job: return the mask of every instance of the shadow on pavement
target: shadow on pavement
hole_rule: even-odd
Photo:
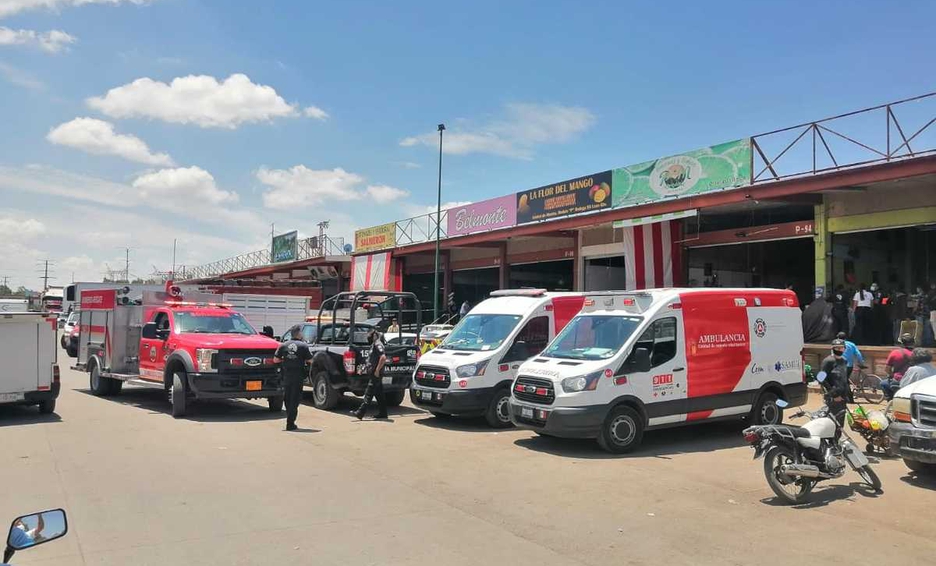
[[[285,419],[285,412],[281,411],[276,413],[270,412],[267,407],[238,400],[218,400],[216,401],[199,401],[191,402],[187,408],[187,415],[181,419],[198,422],[241,422]],[[171,407],[163,391],[153,388],[138,388],[128,387],[123,389],[121,393],[115,396],[99,397],[102,401],[113,402],[148,410],[152,413],[171,415]],[[75,391],[89,396],[93,396],[89,389],[75,389]]]
[[[724,421],[651,431],[645,433],[642,444],[631,453],[618,455],[604,452],[593,439],[564,439],[538,435],[516,440],[514,444],[528,449],[560,456],[582,459],[616,459],[653,457],[667,459],[673,455],[714,451],[739,447],[746,445],[740,432],[744,426],[738,421]]]
[[[348,414],[358,408],[363,403],[363,398],[350,394],[340,395],[338,404],[334,409],[328,412],[340,414]],[[427,414],[423,410],[401,405],[396,407],[388,407],[388,413],[392,416],[419,416]],[[313,394],[309,391],[305,391],[302,399],[301,404],[314,408]]]
[[[60,416],[54,413],[50,414],[40,414],[36,405],[4,405],[0,407],[0,427],[61,422],[62,420]]]
[[[918,472],[908,471],[907,475],[900,478],[903,482],[913,486],[936,491],[936,472],[926,473],[928,472]]]
[[[782,507],[790,507],[796,509],[813,509],[827,506],[831,503],[850,499],[857,495],[869,498],[876,498],[882,495],[883,491],[877,492],[867,485],[861,482],[853,482],[847,485],[831,485],[816,488],[807,498],[805,503],[797,505],[792,505],[777,497],[765,498],[760,501],[766,505]]]
[[[474,433],[485,433],[489,434],[501,432],[516,431],[518,430],[512,427],[498,429],[492,428],[483,417],[460,417],[444,415],[438,416],[434,416],[430,414],[426,414],[424,418],[420,418],[414,421],[414,423],[425,427],[443,430]]]

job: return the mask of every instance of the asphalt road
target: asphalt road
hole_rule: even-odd
[[[439,420],[407,405],[392,413],[392,422],[357,422],[347,414],[357,403],[348,398],[335,413],[319,412],[308,404],[300,408],[300,433],[283,432],[284,418],[274,418],[261,402],[227,402],[197,406],[191,419],[174,420],[160,392],[129,387],[116,399],[90,396],[86,376],[66,369],[56,416],[39,416],[33,408],[0,408],[0,524],[20,513],[60,506],[68,510],[70,531],[64,539],[15,555],[13,564],[175,565],[214,564],[418,565],[735,564],[933,564],[936,560],[936,478],[911,476],[900,460],[886,460],[875,466],[884,484],[883,494],[868,493],[853,472],[817,488],[809,504],[794,508],[779,505],[763,478],[761,461],[753,462],[736,424],[714,424],[650,433],[638,454],[616,458],[599,451],[594,443],[541,438],[525,431],[491,431],[478,421]]]

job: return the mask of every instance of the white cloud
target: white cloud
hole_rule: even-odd
[[[317,107],[313,106],[308,106],[303,110],[303,114],[307,117],[320,120],[324,120],[329,117],[328,113],[321,109]]]
[[[422,168],[422,165],[418,163],[406,161],[398,161],[392,163],[406,169],[418,169]]]
[[[0,239],[7,241],[12,241],[18,243],[31,240],[45,233],[46,229],[45,225],[41,222],[33,218],[27,218],[8,216],[0,216]]]
[[[34,30],[18,29],[13,29],[0,26],[0,45],[21,45],[25,46],[36,47],[50,53],[58,53],[67,49],[67,46],[77,41],[76,38],[65,32],[58,30],[54,30],[46,32],[38,32]]]
[[[474,153],[484,153],[520,159],[532,159],[538,145],[570,142],[595,124],[595,116],[585,108],[556,105],[525,103],[513,103],[505,106],[503,117],[478,127],[456,125],[444,135],[443,150],[446,154],[462,155]],[[438,149],[439,137],[437,131],[404,138],[400,142],[400,146],[409,147],[421,145]]]
[[[236,193],[221,190],[217,187],[213,175],[198,167],[193,166],[185,168],[163,169],[142,175],[132,182],[132,186],[137,189],[141,198],[158,207],[170,210],[200,210],[200,206],[215,206],[238,202],[238,197]]]
[[[133,189],[123,184],[85,175],[60,170],[42,165],[28,165],[24,167],[10,167],[0,166],[0,190],[28,192],[34,194],[41,194],[118,207],[130,207],[139,204]]]
[[[270,188],[263,196],[264,205],[269,208],[285,210],[319,204],[328,201],[353,201],[361,198],[358,188],[364,181],[363,177],[340,168],[328,170],[312,170],[300,164],[287,170],[261,168],[256,172],[257,179]]]
[[[295,117],[303,114],[320,119],[328,115],[322,110],[310,106],[301,112],[298,106],[289,104],[270,86],[255,84],[245,74],[233,74],[222,82],[208,75],[177,77],[168,84],[148,78],[141,78],[122,86],[111,89],[103,96],[90,98],[86,101],[89,106],[113,118],[127,118],[140,117],[160,120],[173,123],[194,124],[204,128],[222,128],[233,129],[245,123],[268,122],[276,118]]]
[[[24,11],[42,8],[52,10],[57,10],[65,7],[74,6],[79,6],[89,4],[105,4],[118,5],[124,3],[140,5],[147,4],[154,0],[0,0],[0,18]]]
[[[297,209],[327,203],[358,201],[365,198],[377,204],[387,204],[409,196],[409,191],[387,185],[377,184],[362,187],[366,179],[362,176],[339,168],[328,170],[312,170],[301,164],[288,169],[275,169],[261,168],[256,173],[257,179],[269,188],[263,195],[264,205],[268,208],[280,210]]]
[[[371,185],[366,188],[366,193],[371,199],[380,204],[388,203],[409,196],[409,191],[386,185]]]
[[[33,90],[44,90],[45,86],[44,83],[25,72],[9,64],[0,61],[0,76],[8,82],[14,85]]]
[[[52,129],[47,136],[47,140],[53,144],[67,146],[97,155],[115,155],[135,162],[159,166],[173,166],[173,161],[167,153],[153,153],[144,141],[132,135],[115,133],[113,124],[105,121],[92,118],[83,117],[71,120]]]

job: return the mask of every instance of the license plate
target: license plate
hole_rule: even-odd
[[[521,410],[521,416],[525,418],[529,418],[532,419],[533,417],[533,410],[532,408],[522,407]]]
[[[20,392],[15,393],[4,393],[0,394],[0,402],[14,402],[23,400],[25,397],[24,393]]]
[[[385,385],[391,385],[393,382],[393,377],[391,376],[386,376],[382,377],[382,384]]]
[[[421,391],[420,394],[420,398],[424,400],[431,401],[432,399],[432,393],[427,391]]]
[[[246,391],[258,391],[262,389],[262,381],[246,381]]]

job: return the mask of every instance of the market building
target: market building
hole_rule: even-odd
[[[477,303],[494,289],[513,287],[535,287],[556,290],[637,289],[677,285],[730,287],[793,287],[803,304],[840,286],[853,290],[863,283],[907,292],[936,280],[936,132],[932,119],[912,126],[897,119],[907,107],[936,103],[936,93],[625,167],[594,173],[443,211],[440,224],[440,287],[434,288],[436,217],[432,213],[357,232],[350,284],[352,289],[387,288],[413,291],[430,306],[434,289],[443,305],[452,294],[456,302]],[[860,140],[839,131],[854,117],[880,117],[881,132],[868,132]]]

